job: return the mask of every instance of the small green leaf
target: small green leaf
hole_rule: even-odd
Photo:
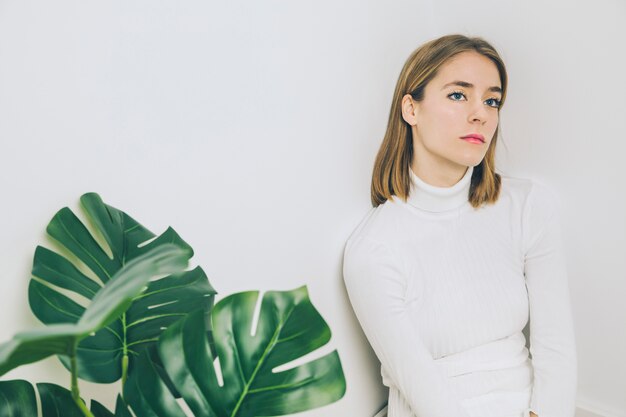
[[[70,353],[73,346],[78,338],[86,336],[81,329],[74,325],[52,325],[40,330],[19,333],[15,335],[13,339],[0,345],[0,376],[19,366],[35,362],[56,354],[61,355],[66,355]]]
[[[91,404],[90,411],[93,413],[94,417],[115,417],[113,413],[112,413],[101,404],[98,402],[92,399]]]
[[[30,382],[22,380],[11,380],[9,381],[0,381],[0,417],[37,417],[37,402],[34,389]],[[37,388],[41,402],[43,417],[85,417],[74,401],[71,392],[65,388],[52,383],[38,383]],[[132,417],[122,398],[118,395],[115,415],[97,401],[92,400],[90,409],[95,417]]]
[[[128,408],[125,402],[120,395],[118,395],[116,405],[115,413],[115,417],[133,417],[128,409]]]
[[[136,364],[136,368],[127,381],[124,387],[124,394],[125,400],[133,409],[138,408],[142,410],[138,416],[143,417],[158,417],[162,416],[173,417],[185,417],[185,414],[178,404],[175,397],[170,392],[162,381],[148,356],[148,352],[143,350]],[[143,383],[149,379],[150,383]]]
[[[42,409],[42,417],[84,417],[84,415],[75,403],[69,390],[55,384],[47,383],[38,383],[37,386],[40,396]]]

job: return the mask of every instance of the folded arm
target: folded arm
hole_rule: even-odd
[[[469,417],[452,387],[448,378],[437,365],[417,332],[408,312],[404,297],[406,278],[399,261],[385,244],[366,238],[358,238],[347,243],[344,259],[344,278],[351,304],[367,338],[381,363],[415,415],[426,417]]]

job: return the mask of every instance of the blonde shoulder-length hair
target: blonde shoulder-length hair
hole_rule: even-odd
[[[410,94],[416,102],[423,100],[425,87],[436,75],[439,68],[450,58],[464,51],[476,51],[494,62],[499,72],[502,94],[499,110],[505,102],[507,88],[507,75],[504,63],[493,46],[480,37],[469,37],[459,34],[451,34],[429,41],[418,48],[409,56],[402,69],[396,85],[385,135],[375,161],[371,186],[371,200],[374,207],[378,206],[395,195],[406,202],[411,187],[410,168],[413,156],[412,132],[409,125],[402,117],[401,101],[404,95]],[[495,152],[499,127],[498,126],[483,160],[473,170],[468,200],[475,209],[486,203],[495,203],[499,195],[501,184],[501,176],[495,172]]]

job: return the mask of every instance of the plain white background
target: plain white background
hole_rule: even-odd
[[[369,184],[373,160],[385,130],[393,89],[402,64],[413,49],[431,38],[452,32],[485,37],[497,48],[507,65],[510,82],[507,100],[502,111],[498,163],[502,174],[537,178],[554,186],[561,195],[580,365],[578,405],[608,417],[626,417],[626,280],[626,178],[624,174],[626,94],[624,52],[626,4],[623,0],[506,2],[489,0],[465,1],[252,1],[66,1],[0,0],[0,266],[1,341],[8,340],[15,332],[40,325],[29,310],[26,293],[35,245],[51,246],[45,235],[46,224],[61,206],[76,207],[79,195],[93,190],[158,234],[170,224],[196,251],[193,262],[202,266],[221,296],[246,289],[285,290],[307,284],[313,302],[332,327],[333,337],[327,350],[338,348],[347,378],[347,393],[341,401],[302,416],[372,416],[386,399],[377,364],[349,307],[340,274],[344,241],[369,208]],[[56,382],[69,387],[69,376],[55,358],[15,370],[1,379],[26,378],[34,382]],[[83,395],[111,406],[117,387],[82,383]]]

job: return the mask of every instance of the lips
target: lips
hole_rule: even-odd
[[[478,140],[483,143],[485,142],[483,135],[477,134],[469,134],[462,137],[460,138],[463,139],[471,139]]]

